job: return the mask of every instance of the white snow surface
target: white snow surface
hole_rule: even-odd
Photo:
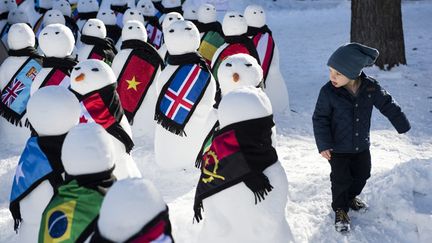
[[[272,30],[280,51],[281,69],[289,90],[291,112],[275,116],[278,143],[277,147],[278,155],[288,177],[288,203],[286,209],[286,218],[297,242],[432,242],[432,186],[432,137],[432,84],[429,80],[432,75],[432,33],[429,26],[432,20],[432,1],[405,1],[402,6],[405,42],[408,65],[396,67],[386,73],[374,67],[365,70],[367,74],[376,77],[385,89],[390,92],[402,107],[413,127],[406,135],[398,135],[388,120],[374,110],[371,132],[372,175],[361,196],[369,205],[369,209],[365,214],[350,213],[352,220],[352,232],[346,235],[336,233],[333,226],[334,216],[330,206],[331,196],[329,176],[330,166],[318,153],[314,142],[311,119],[319,89],[328,79],[328,69],[325,64],[331,53],[340,45],[349,41],[350,23],[350,2],[339,0],[305,1],[281,0],[274,2],[266,0],[236,0],[229,3],[232,10],[243,11],[248,2],[263,4],[267,12],[268,24]],[[191,165],[187,170],[166,172],[160,169],[155,163],[152,141],[137,138],[132,154],[144,178],[153,182],[170,208],[170,216],[176,242],[183,243],[194,242],[203,224],[192,223],[195,188],[200,172]],[[16,165],[23,148],[0,136],[0,235],[0,242],[18,242],[8,207],[11,184]]]

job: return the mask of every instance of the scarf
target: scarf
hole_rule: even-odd
[[[88,45],[94,45],[93,49],[91,50],[89,54],[88,59],[94,59],[101,60],[108,64],[110,66],[117,52],[115,47],[111,40],[107,38],[99,38],[91,36],[86,35],[82,35],[81,38],[81,42]]]
[[[64,170],[61,159],[61,150],[66,134],[65,135],[38,137],[31,137],[27,142],[19,161],[13,181],[10,199],[10,204],[9,208],[14,220],[14,230],[17,231],[22,220],[20,209],[20,201],[28,195],[45,180],[49,181],[55,192],[63,182],[62,174]]]
[[[77,17],[78,15],[78,20],[88,20],[92,18],[96,18],[97,16],[97,11],[93,11],[95,12],[78,12]]]
[[[144,21],[148,24],[150,24],[154,26],[158,26],[160,25],[159,22],[158,18],[155,16],[144,16]]]
[[[157,2],[154,2],[152,1],[154,5],[155,8],[160,12],[162,12],[164,8],[161,1]]]
[[[210,148],[204,153],[202,158],[201,175],[196,190],[194,206],[195,218],[198,223],[202,218],[201,211],[203,208],[202,200],[213,195],[240,182],[244,182],[249,189],[254,193],[255,199],[255,204],[265,199],[265,197],[273,188],[268,179],[263,173],[265,169],[273,164],[277,161],[277,154],[271,143],[271,129],[274,125],[273,116],[269,116],[240,122],[229,125],[223,128],[215,133]]]
[[[52,85],[60,86],[69,87],[70,83],[70,74],[73,68],[78,62],[77,60],[69,56],[64,58],[51,57],[47,57],[43,59],[43,67],[46,68],[52,68],[52,69],[45,78],[39,88]]]
[[[5,12],[4,12],[0,14],[0,20],[7,20],[9,12],[9,11]]]
[[[176,12],[182,15],[183,15],[183,11],[182,6],[179,6],[177,7],[168,8],[164,7],[163,8],[161,11],[162,13],[167,14],[171,12]]]
[[[112,5],[110,6],[111,10],[112,10],[116,13],[119,13],[124,14],[129,7],[128,8],[127,4],[123,5]]]
[[[0,111],[0,115],[4,117],[9,122],[17,126],[22,126],[21,120],[26,112],[26,108],[28,101],[30,98],[30,91],[33,81],[42,68],[42,58],[35,52],[34,48],[29,48],[18,50],[10,50],[9,53],[12,56],[28,56],[27,60],[19,68],[6,85],[1,92]]]
[[[74,19],[69,16],[65,15],[64,14],[65,21],[65,25],[70,28],[74,36],[74,39],[77,40],[78,36],[79,28],[76,23]]]
[[[153,82],[160,67],[164,65],[162,60],[156,50],[146,42],[138,40],[128,40],[123,41],[121,49],[132,49],[132,50],[125,62],[117,80],[118,85],[117,90],[123,108],[130,124],[133,124],[133,119],[137,111],[140,107],[145,97],[150,86]]]
[[[131,151],[134,145],[132,139],[126,131],[121,127],[120,122],[124,113],[122,108],[120,102],[116,89],[117,84],[116,83],[108,85],[98,90],[89,93],[85,95],[81,95],[71,89],[81,103],[82,114],[80,119],[80,123],[95,122],[103,126],[105,130],[125,145],[127,154]]]
[[[166,129],[171,132],[181,136],[185,135],[184,128],[192,115],[194,111],[204,94],[207,87],[211,80],[211,74],[205,62],[198,53],[187,53],[189,54],[177,55],[168,55],[167,60],[168,64],[173,65],[178,65],[177,69],[165,84],[160,92],[156,106],[155,120]]]
[[[171,224],[169,218],[168,207],[163,211],[156,216],[145,225],[135,234],[125,241],[125,243],[144,242],[162,242],[167,243],[169,242],[174,243],[174,240],[172,236],[171,229]],[[114,242],[102,236],[100,232],[99,227],[97,227],[89,243],[114,243]]]
[[[221,24],[220,23],[216,21],[217,22],[205,23],[199,22],[199,25],[197,26],[200,33],[205,33],[210,31],[214,31],[219,33],[222,36],[224,36]]]
[[[116,25],[106,25],[107,35],[107,37],[111,39],[112,41],[112,43],[117,43],[121,36],[122,28],[115,24]]]
[[[271,30],[269,29],[267,25],[260,28],[250,27],[248,29],[247,35],[251,37],[258,54],[263,72],[263,77],[264,87],[265,87],[268,74],[270,66],[271,65],[274,53],[275,45]]]
[[[225,43],[224,34],[220,32],[214,28],[213,29],[209,29],[206,31],[202,33],[204,33],[201,39],[201,43],[199,49],[198,48],[199,53],[203,56],[209,66],[210,66],[214,55],[218,49],[220,47]],[[220,25],[218,22],[213,22],[218,24]]]
[[[148,22],[146,25],[146,29],[148,34],[148,38],[147,42],[153,46],[157,49],[158,49],[162,46],[163,42],[163,34],[161,24],[160,26],[159,22],[154,23],[152,22]]]

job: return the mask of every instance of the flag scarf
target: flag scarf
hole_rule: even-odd
[[[59,187],[58,192],[52,199],[43,212],[39,233],[39,242],[50,242],[54,243],[61,242],[84,242],[96,228],[96,224],[102,202],[105,194],[109,187],[114,183],[115,179],[112,175],[112,169],[99,173],[77,176],[71,176],[66,179],[66,184]]]
[[[124,242],[127,243],[175,243],[171,233],[171,224],[169,219],[168,208],[166,210],[160,213],[147,223],[139,232],[132,236]],[[115,243],[101,235],[99,228],[97,228],[90,242],[91,243]]]
[[[57,86],[61,86],[67,88],[70,86],[70,74],[73,68],[78,62],[77,60],[70,57],[61,58],[51,57],[47,57],[43,59],[43,68],[52,68],[52,69],[45,78],[41,84],[39,88],[52,85]]]
[[[109,65],[111,66],[111,64],[114,58],[117,53],[116,49],[111,39],[107,38],[104,38],[104,39],[86,35],[82,35],[81,38],[81,42],[88,45],[92,45],[94,46],[92,50],[91,50],[87,59],[95,59],[103,61]]]
[[[147,42],[154,46],[157,50],[158,49],[162,46],[163,41],[163,37],[162,28],[155,16],[153,20],[153,18],[149,18],[148,23],[147,21],[146,28],[148,37],[148,41]]]
[[[264,86],[266,81],[269,69],[272,62],[274,52],[275,44],[273,38],[272,33],[266,25],[260,28],[248,27],[248,36],[251,36],[258,53],[262,69],[263,69],[263,74]]]
[[[107,35],[107,37],[111,39],[113,42],[114,43],[118,43],[116,42],[120,39],[122,30],[119,26],[115,24],[116,25],[106,25]]]
[[[198,53],[189,53],[184,55],[172,56],[168,56],[167,62],[172,65],[180,65],[163,87],[159,95],[156,106],[155,119],[163,127],[171,132],[181,136],[185,135],[184,128],[192,115],[194,111],[204,94],[207,87],[211,80],[211,74],[205,62]]]
[[[27,103],[30,97],[30,93],[31,85],[33,81],[38,73],[42,68],[41,63],[42,61],[40,57],[35,57],[29,56],[27,60],[21,66],[1,92],[0,115],[13,124],[21,126],[21,120],[25,113],[26,109]]]
[[[201,209],[203,209],[202,200],[236,184],[242,182],[255,194],[255,204],[259,201],[264,200],[265,197],[273,188],[268,179],[263,173],[265,169],[273,164],[277,161],[277,154],[271,143],[271,129],[274,125],[272,114],[271,116],[249,120],[229,125],[218,131],[213,136],[213,140],[209,149],[205,150],[202,158],[201,175],[196,190],[194,206],[195,218],[198,222],[202,220]]]
[[[54,191],[63,183],[62,173],[64,172],[63,166],[61,160],[61,150],[66,134],[58,136],[31,137],[27,142],[23,152],[19,160],[14,178],[13,180],[10,198],[10,210],[14,220],[14,229],[17,230],[21,221],[22,221],[20,210],[20,201],[33,191],[43,181],[48,180],[53,187]]]
[[[94,122],[99,124],[104,127],[105,130],[124,144],[127,152],[129,153],[133,148],[134,144],[131,138],[128,134],[122,127],[120,123],[124,113],[120,103],[118,95],[116,91],[116,83],[89,93],[83,96],[71,90],[76,96],[80,102],[81,108],[81,112],[80,123],[87,123]]]
[[[78,18],[78,14],[77,3],[70,3],[71,7],[71,12],[72,12],[71,16],[74,21],[75,19],[75,23],[76,22]]]
[[[223,45],[225,42],[224,37],[219,32],[210,30],[203,35],[200,46],[198,50],[199,52],[204,58],[210,67],[211,63],[213,56],[219,47]]]
[[[129,122],[132,124],[134,116],[141,105],[145,97],[150,86],[153,82],[159,68],[163,66],[163,61],[157,52],[152,46],[145,42],[137,40],[127,40],[122,43],[122,49],[132,49],[118,77],[117,82],[118,84],[117,89],[122,107]]]

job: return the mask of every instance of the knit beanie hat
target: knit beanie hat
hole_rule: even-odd
[[[378,50],[358,43],[353,42],[344,45],[338,48],[330,57],[327,63],[327,65],[333,68],[344,75],[350,79],[356,79],[360,74],[363,68],[374,64],[379,54]]]

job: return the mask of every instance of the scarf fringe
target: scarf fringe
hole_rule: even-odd
[[[204,211],[203,205],[201,200],[200,202],[196,202],[193,207],[194,213],[193,223],[195,223],[195,220],[198,224],[203,219],[202,214],[201,212]]]
[[[249,189],[254,193],[255,199],[255,204],[264,200],[268,193],[272,191],[273,187],[270,183],[268,177],[261,172],[262,173],[257,172],[259,173],[254,173],[244,180],[244,182]]]
[[[22,125],[21,118],[16,117],[16,115],[12,112],[8,110],[7,110],[2,107],[4,105],[3,102],[0,106],[0,117],[1,116],[7,120],[10,123],[16,126],[22,127]]]
[[[167,119],[163,114],[160,114],[156,113],[154,119],[154,120],[164,128],[172,133],[173,133],[182,137],[185,136],[185,137],[187,136],[184,130],[176,123],[171,120]]]

